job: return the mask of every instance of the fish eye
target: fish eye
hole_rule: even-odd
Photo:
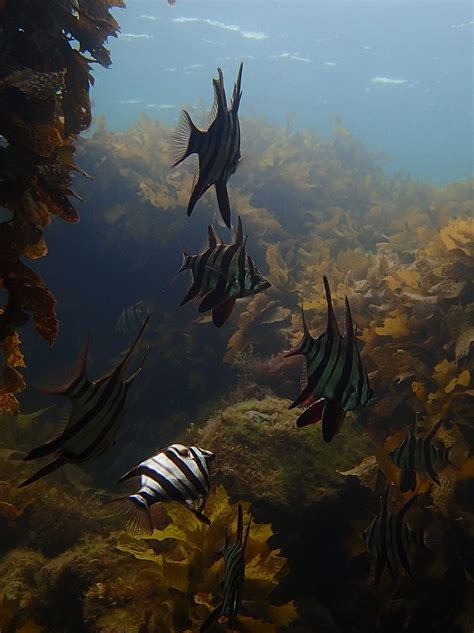
[[[185,457],[190,457],[191,453],[190,453],[189,449],[183,446],[184,447],[177,448],[177,451],[180,456]]]

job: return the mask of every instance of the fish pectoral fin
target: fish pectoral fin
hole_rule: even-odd
[[[320,399],[309,406],[299,417],[296,424],[300,428],[312,424],[316,423],[320,421],[322,417],[325,405],[325,399]]]
[[[27,486],[50,473],[53,472],[67,463],[66,459],[59,457],[48,464],[41,469],[35,474],[17,486],[20,488]]]
[[[192,154],[200,152],[205,133],[196,127],[187,111],[183,110],[180,116],[177,127],[172,137],[172,152],[174,160],[171,167],[175,167]]]
[[[400,491],[403,492],[414,491],[416,488],[417,479],[415,471],[410,469],[402,469],[400,473],[400,482],[399,480],[400,487]]]
[[[215,326],[219,328],[228,320],[232,312],[235,305],[235,299],[230,299],[227,301],[225,301],[212,310],[212,314],[213,322]]]
[[[149,509],[145,502],[140,501],[134,497],[127,496],[121,498],[105,501],[104,505],[110,506],[114,507],[114,515],[124,515],[127,529],[133,532],[150,535],[153,533],[153,527]]]
[[[199,306],[199,312],[205,312],[209,310],[213,310],[219,306],[222,303],[227,300],[227,297],[223,291],[219,289],[215,289],[206,295],[202,301]]]
[[[231,228],[231,212],[230,205],[227,188],[226,184],[222,182],[216,182],[215,185],[217,200],[219,208],[222,218],[229,229]]]
[[[328,400],[325,405],[322,418],[322,431],[324,442],[330,442],[339,431],[343,423],[346,413],[346,411],[335,401]]]

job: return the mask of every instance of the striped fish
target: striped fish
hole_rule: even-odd
[[[80,464],[88,461],[107,451],[114,443],[124,412],[128,392],[132,383],[141,371],[146,354],[137,370],[130,377],[125,378],[124,374],[129,360],[147,325],[150,317],[148,317],[143,325],[134,342],[125,357],[111,373],[96,381],[90,382],[86,375],[86,368],[89,342],[88,340],[81,355],[77,375],[64,386],[48,393],[68,397],[72,402],[72,409],[66,426],[62,433],[54,439],[31,451],[24,459],[28,461],[42,457],[53,456],[53,460],[24,482],[19,487],[25,486],[69,463]]]
[[[412,566],[409,557],[410,550],[413,544],[428,547],[433,547],[438,538],[434,529],[432,534],[427,530],[411,530],[404,520],[405,516],[415,503],[417,499],[417,495],[410,498],[397,513],[391,513],[388,508],[388,499],[390,487],[387,487],[386,491],[381,498],[381,503],[379,512],[362,536],[364,542],[368,550],[376,558],[376,566],[374,583],[378,584],[386,566],[393,580],[395,578],[392,564],[395,563],[401,567],[409,577],[413,579]]]
[[[145,301],[140,301],[132,306],[125,308],[120,314],[117,320],[115,328],[120,334],[127,335],[135,334],[142,326],[149,313]]]
[[[333,309],[328,279],[323,276],[328,310],[326,330],[315,340],[311,335],[305,322],[304,311],[302,311],[304,332],[300,345],[285,356],[301,354],[305,359],[302,378],[302,391],[299,397],[290,405],[290,409],[303,404],[306,408],[297,421],[297,426],[302,427],[322,420],[322,429],[323,439],[328,443],[339,432],[347,411],[355,410],[371,404],[374,396],[357,347],[357,332],[353,324],[349,302],[345,298],[345,335],[341,336]]]
[[[435,437],[441,426],[442,420],[438,421],[425,436],[420,437],[417,432],[417,424],[416,419],[408,430],[407,436],[390,455],[391,459],[400,469],[400,490],[404,492],[415,490],[417,482],[416,472],[424,473],[429,476],[434,483],[440,486],[440,480],[436,469],[450,464],[459,470],[462,466],[466,453],[462,442],[456,442],[447,448],[441,441],[436,442]]]
[[[140,487],[137,493],[126,497],[108,502],[118,504],[127,517],[127,528],[133,531],[151,534],[153,530],[150,507],[157,502],[176,501],[183,504],[205,523],[210,524],[209,519],[202,514],[210,487],[210,464],[214,457],[212,452],[193,446],[189,447],[179,444],[174,444],[161,451],[153,457],[146,460],[128,472],[119,479],[119,483],[136,476],[140,477]]]
[[[230,108],[228,108],[224,85],[222,70],[218,67],[218,79],[213,79],[214,93],[214,101],[209,120],[209,125],[206,131],[201,130],[196,127],[187,111],[182,111],[174,137],[174,154],[175,160],[172,167],[176,166],[193,154],[199,154],[199,175],[194,181],[192,191],[187,210],[188,217],[190,216],[197,202],[206,191],[213,185],[215,186],[219,209],[226,226],[230,228],[231,212],[227,189],[227,183],[231,175],[236,171],[238,163],[241,157],[240,148],[240,128],[238,112],[241,96],[241,81],[243,64],[241,62],[233,92]]]
[[[230,316],[234,307],[236,299],[251,296],[263,291],[270,287],[270,283],[262,276],[254,262],[245,251],[246,238],[243,234],[242,223],[239,216],[235,242],[228,245],[224,244],[215,232],[212,226],[208,226],[208,248],[198,255],[190,255],[183,251],[183,263],[178,273],[184,270],[191,270],[193,281],[181,305],[193,300],[203,298],[199,307],[199,312],[212,311],[213,323],[220,328]]]
[[[238,507],[237,530],[236,539],[233,545],[229,544],[228,530],[226,528],[225,542],[223,555],[224,559],[224,575],[222,599],[218,606],[215,608],[200,627],[200,633],[203,633],[217,620],[224,617],[228,622],[230,619],[231,631],[234,630],[235,619],[239,611],[242,602],[243,588],[245,577],[245,551],[252,519],[249,520],[244,537],[243,522],[243,513],[241,503]]]

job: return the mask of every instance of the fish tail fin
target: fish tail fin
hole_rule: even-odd
[[[152,535],[153,529],[151,515],[148,506],[145,501],[138,494],[106,501],[103,504],[114,507],[114,515],[123,515],[127,529],[135,533]]]
[[[202,141],[204,133],[196,127],[187,111],[183,110],[180,116],[177,127],[172,137],[172,153],[174,160],[171,167],[175,167],[192,154],[199,153],[202,145]]]
[[[220,603],[208,616],[201,626],[199,630],[199,633],[203,633],[215,622],[216,622],[220,615],[222,608],[222,603]]]
[[[65,458],[59,457],[48,464],[42,468],[36,473],[32,476],[18,485],[18,488],[26,487],[32,483],[63,466],[66,462]]]
[[[417,482],[416,472],[410,468],[401,470],[399,483],[400,487],[400,491],[404,493],[410,491],[415,491]]]
[[[231,212],[230,205],[227,188],[226,184],[222,182],[216,182],[215,185],[216,192],[218,205],[222,218],[229,229],[231,228]]]
[[[466,460],[468,456],[469,450],[464,441],[457,441],[446,448],[446,458],[448,463],[458,470],[461,471]]]
[[[185,251],[183,249],[182,253],[182,257],[183,257],[181,266],[177,272],[178,272],[178,274],[184,271],[184,270],[191,269],[192,267],[193,256],[189,254]]]
[[[322,419],[325,403],[325,399],[321,399],[311,404],[305,410],[299,417],[296,424],[298,428],[304,427],[318,422]]]
[[[330,442],[334,437],[339,432],[345,418],[346,412],[337,402],[327,400],[325,404],[322,416],[322,431],[324,442]]]

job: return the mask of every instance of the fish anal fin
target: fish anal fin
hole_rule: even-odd
[[[196,127],[187,111],[183,110],[180,116],[177,127],[172,137],[172,152],[174,160],[171,167],[175,167],[192,154],[199,153],[205,133]]]
[[[27,486],[45,476],[53,472],[61,467],[67,463],[67,460],[61,457],[59,457],[48,464],[42,468],[36,473],[32,476],[18,485],[18,488],[26,487]]]
[[[333,438],[339,432],[345,418],[346,412],[336,401],[327,400],[325,405],[322,418],[322,431],[324,442],[330,442]]]
[[[298,417],[296,425],[300,428],[319,422],[321,419],[323,414],[325,403],[325,399],[321,399],[309,405],[302,414]]]
[[[226,301],[227,297],[221,290],[215,289],[206,295],[202,301],[199,306],[199,312],[205,312],[209,310],[213,310],[219,306],[222,302]]]
[[[222,603],[220,603],[208,616],[199,629],[199,633],[205,633],[211,625],[215,623],[220,617],[222,608]]]
[[[400,487],[400,491],[404,493],[410,491],[414,491],[416,488],[417,479],[415,471],[410,469],[402,469],[400,473],[400,478],[399,483]]]
[[[213,322],[216,327],[220,328],[230,317],[232,312],[235,305],[235,299],[230,299],[223,302],[213,309],[212,314]]]
[[[231,212],[230,205],[226,183],[219,181],[215,183],[218,206],[223,220],[228,228],[230,229],[231,225]]]

